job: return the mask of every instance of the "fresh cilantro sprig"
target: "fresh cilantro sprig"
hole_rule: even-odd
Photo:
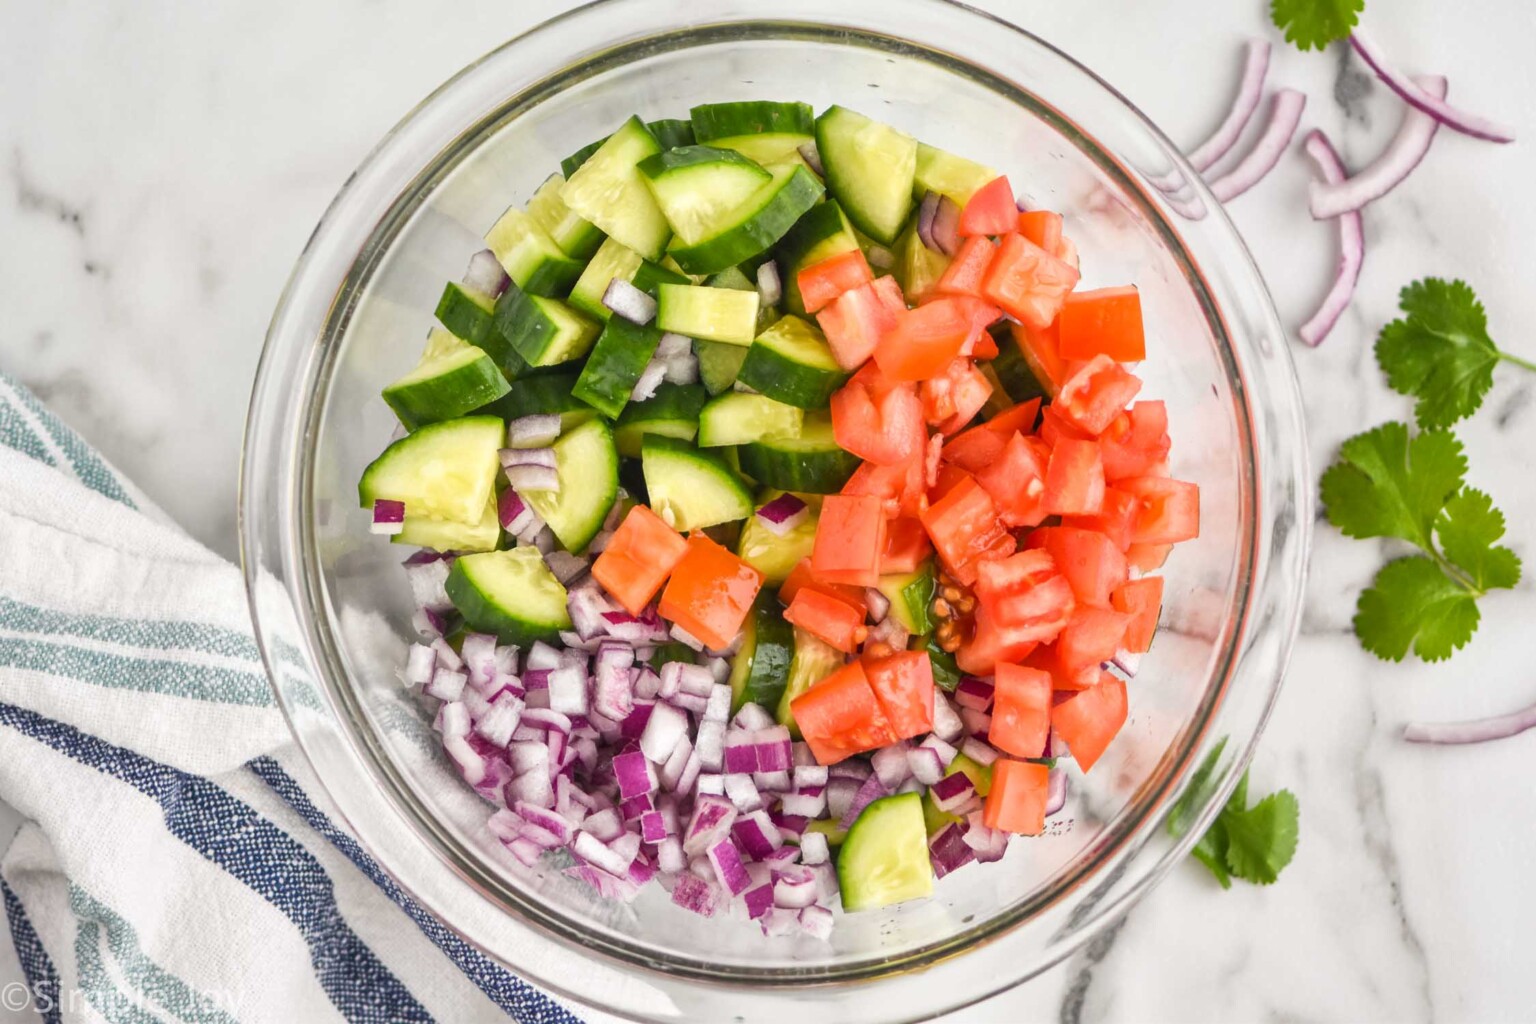
[[[1299,802],[1289,790],[1279,790],[1250,807],[1248,801],[1249,775],[1245,772],[1223,809],[1190,853],[1208,868],[1223,888],[1230,888],[1233,877],[1261,885],[1270,885],[1293,859],[1299,836]],[[1222,740],[1197,770],[1186,793],[1169,817],[1169,830],[1176,838],[1188,831],[1190,814],[1210,790],[1211,777],[1226,743]]]
[[[1316,48],[1321,50],[1334,41],[1348,37],[1357,23],[1359,14],[1363,11],[1365,0],[1271,0],[1271,16],[1274,24],[1285,33],[1285,39],[1304,51]]]
[[[1497,544],[1505,530],[1504,517],[1485,493],[1465,486],[1466,458],[1461,444],[1448,430],[1430,430],[1411,438],[1406,424],[1392,422],[1348,439],[1322,480],[1322,498],[1330,521],[1346,535],[1355,538],[1398,538],[1418,547],[1424,554],[1396,559],[1381,569],[1374,582],[1359,598],[1353,627],[1363,646],[1379,657],[1398,662],[1411,650],[1424,661],[1441,661],[1469,642],[1480,620],[1477,601],[1490,590],[1516,586],[1521,575],[1521,562],[1511,549]]]
[[[1375,345],[1376,358],[1392,389],[1416,399],[1415,411],[1418,424],[1424,428],[1446,427],[1476,412],[1492,385],[1494,368],[1502,361],[1536,372],[1536,364],[1500,350],[1489,336],[1485,311],[1473,290],[1464,282],[1429,278],[1406,285],[1400,295],[1400,307],[1405,316],[1384,326]]]

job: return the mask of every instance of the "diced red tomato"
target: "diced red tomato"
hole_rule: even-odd
[[[990,331],[983,330],[974,335],[968,346],[962,346],[962,355],[966,355],[978,360],[990,360],[998,358],[999,352],[996,340]]]
[[[1067,579],[1079,603],[1101,608],[1111,608],[1111,593],[1128,578],[1126,556],[1104,535],[1095,531],[1063,526],[1038,528],[1029,535],[1026,546],[1031,549],[1042,548],[1049,552],[1061,574]]]
[[[763,582],[763,574],[700,532],[688,537],[686,551],[673,569],[659,605],[659,613],[714,650],[724,649],[734,640]]]
[[[1119,481],[1118,487],[1132,496],[1138,503],[1131,536],[1132,544],[1172,544],[1199,537],[1199,490],[1197,485],[1164,477],[1146,476]]]
[[[831,396],[830,405],[834,436],[839,446],[865,460],[882,465],[906,463],[926,440],[921,403],[915,385],[890,383],[880,379],[878,374],[860,373]]]
[[[975,473],[977,481],[991,496],[1005,525],[1012,527],[1031,527],[1039,525],[1047,516],[1044,500],[1049,453],[1034,439],[1015,433],[1001,451],[984,467]]]
[[[982,280],[995,251],[995,244],[985,236],[966,238],[947,269],[934,286],[934,292],[943,295],[964,295],[980,297]]]
[[[687,541],[645,505],[634,505],[592,566],[592,576],[632,615],[638,615],[653,598],[687,550]]]
[[[991,788],[985,800],[982,818],[986,827],[1023,835],[1041,835],[1044,831],[1046,810],[1049,794],[1049,769],[1045,765],[1003,758],[993,763]]]
[[[1132,543],[1125,553],[1128,565],[1144,573],[1153,572],[1164,565],[1173,548],[1173,544],[1138,544]]]
[[[783,613],[785,620],[805,630],[836,649],[851,654],[857,653],[868,632],[864,624],[864,614],[853,610],[848,604],[818,589],[801,586]]]
[[[815,315],[839,366],[846,370],[854,370],[870,358],[881,339],[894,324],[897,316],[878,287],[877,283],[890,278],[880,278],[841,294]]]
[[[1016,541],[1005,529],[989,496],[972,478],[967,477],[924,512],[921,518],[932,542],[947,570],[964,586],[975,581],[977,564],[984,559],[1005,557],[1015,551]]]
[[[1053,252],[1056,257],[1071,267],[1075,271],[1080,270],[1079,254],[1076,246],[1069,237],[1063,235]]]
[[[821,580],[853,586],[872,587],[879,583],[881,557],[885,548],[886,523],[880,498],[868,495],[829,495],[824,498],[815,534],[811,569]]]
[[[1054,406],[1064,418],[1088,434],[1097,436],[1109,426],[1141,389],[1141,381],[1107,356],[1100,355],[1092,358],[1072,375],[1061,387]]]
[[[875,278],[871,286],[874,290],[876,296],[887,310],[894,314],[899,314],[907,309],[906,299],[899,282],[894,276],[887,275]]]
[[[1015,638],[1013,630],[1001,628],[994,623],[985,607],[978,604],[973,615],[973,631],[968,640],[955,653],[957,665],[964,673],[981,676],[991,675],[999,661],[1021,661],[1029,656],[1038,646],[1035,641]]]
[[[964,428],[986,404],[992,393],[992,385],[970,359],[962,357],[951,361],[940,374],[921,383],[920,388],[926,422],[938,427],[941,433],[952,434]]]
[[[1048,673],[1051,677],[1054,689],[1058,691],[1076,691],[1086,689],[1096,684],[1100,673],[1100,665],[1096,663],[1083,669],[1068,670],[1061,662],[1057,644],[1042,644],[1024,658],[1024,664]]]
[[[1114,657],[1121,645],[1131,622],[1130,616],[1120,612],[1084,606],[1075,609],[1055,644],[1056,656],[1063,670],[1070,676],[1098,666]]]
[[[983,424],[983,428],[1000,434],[1006,437],[1016,432],[1027,434],[1033,433],[1041,402],[1038,397],[1022,403],[1017,404],[997,414]]]
[[[1053,685],[1048,673],[1024,666],[1003,662],[996,665],[994,699],[988,736],[991,745],[1018,757],[1035,758],[1041,757],[1049,738]]]
[[[895,380],[922,381],[937,375],[956,357],[974,329],[972,306],[955,296],[944,296],[900,314],[894,326],[884,335],[874,353],[874,360],[884,374]]]
[[[941,500],[962,483],[973,478],[970,474],[956,464],[945,462],[941,462],[936,476],[934,485],[927,490],[927,502],[930,507]]]
[[[1017,219],[1017,229],[1024,237],[1044,251],[1057,255],[1062,238],[1063,220],[1062,215],[1049,211],[1040,210],[1020,212]]]
[[[1052,711],[1052,725],[1058,736],[1065,741],[1073,757],[1084,772],[1090,771],[1126,722],[1128,710],[1125,682],[1101,670],[1099,681],[1092,687],[1070,695],[1056,704]]]
[[[1129,494],[1114,487],[1106,486],[1101,510],[1097,515],[1063,516],[1062,525],[1098,531],[1113,541],[1122,552],[1130,547],[1135,517],[1139,506],[1137,501]]]
[[[1029,327],[1039,330],[1049,327],[1056,318],[1066,298],[1078,281],[1079,272],[1017,233],[1005,234],[983,281],[983,295]]]
[[[1094,442],[1061,437],[1052,450],[1046,474],[1041,502],[1047,514],[1066,515],[1097,515],[1102,509],[1105,492],[1105,483],[1099,446]]]
[[[1014,324],[1012,328],[1012,335],[1031,373],[1050,396],[1054,396],[1068,375],[1066,364],[1060,355],[1058,334],[1054,324],[1042,329],[1035,329],[1023,324]]]
[[[1061,311],[1059,323],[1062,356],[1067,359],[1090,359],[1101,354],[1119,362],[1135,362],[1146,358],[1144,329],[1139,290],[1134,286],[1122,286],[1075,293],[1069,296]]]
[[[836,255],[800,270],[796,277],[806,313],[815,313],[843,294],[873,281],[874,276],[861,250],[856,248]]]
[[[1015,642],[1051,643],[1070,620],[1076,601],[1069,584],[1058,572],[1048,553],[1041,550],[1025,550],[1007,558],[985,561],[979,565],[975,592],[993,624],[1008,631],[1009,639]]]
[[[901,516],[890,520],[887,524],[885,550],[881,558],[880,569],[881,575],[914,572],[932,552],[931,543],[919,519],[909,516]]]
[[[807,557],[801,560],[794,568],[779,589],[779,599],[786,604],[790,603],[802,588],[820,592],[841,601],[859,614],[861,620],[867,609],[864,588],[834,583],[817,578],[812,568],[811,559]]]
[[[1014,231],[1017,226],[1018,211],[1014,194],[1006,176],[1000,176],[977,190],[967,202],[961,214],[958,233],[963,236],[1003,235]]]
[[[1007,437],[989,429],[987,424],[983,424],[955,436],[943,448],[943,459],[973,473],[980,472],[1000,458],[1007,444]]]
[[[1110,597],[1114,608],[1132,617],[1122,643],[1126,650],[1136,653],[1144,653],[1149,650],[1155,633],[1161,610],[1165,580],[1157,575],[1128,581],[1115,590]]]
[[[847,495],[871,495],[880,498],[885,517],[918,516],[927,503],[923,452],[917,451],[903,463],[885,466],[870,462],[861,463],[840,492]]]
[[[929,732],[933,728],[934,686],[931,661],[926,651],[906,651],[864,663],[866,676],[885,716],[897,738],[910,738]]]
[[[1045,406],[1041,413],[1039,436],[1048,446],[1053,448],[1064,438],[1091,442],[1094,438],[1063,417],[1059,409],[1053,403]]]
[[[1170,448],[1166,405],[1161,401],[1142,401],[1136,403],[1125,413],[1115,419],[1099,437],[1107,480],[1113,482],[1130,477],[1150,475],[1153,468],[1162,464]]]
[[[791,715],[819,764],[833,764],[853,754],[892,744],[897,738],[869,683],[863,662],[854,661],[823,679],[791,702]]]

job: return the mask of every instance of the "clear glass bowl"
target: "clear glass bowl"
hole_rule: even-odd
[[[916,1020],[972,1002],[1036,974],[1090,939],[1178,861],[1242,772],[1276,695],[1297,621],[1312,510],[1299,396],[1280,327],[1259,274],[1230,222],[1198,183],[1172,203],[1148,181],[1186,168],[1170,143],[1130,103],[1068,57],[1016,27],[944,0],[779,0],[769,10],[749,1],[607,0],[546,23],[473,64],[410,113],[345,184],[302,255],[274,316],[254,390],[242,474],[243,552],[256,628],[285,714],[324,786],[370,852],[404,887],[463,936],[542,986],[613,1012],[643,1019],[774,1021],[803,1003],[822,1020]],[[1090,777],[1072,776],[1069,805],[1043,838],[1015,841],[1003,864],[971,866],[940,881],[931,900],[840,918],[830,946],[802,938],[765,940],[751,922],[700,918],[674,907],[655,886],[630,908],[604,902],[557,872],[526,871],[504,854],[483,827],[489,811],[442,763],[421,710],[404,695],[395,672],[411,634],[401,549],[373,536],[355,498],[358,474],[388,440],[395,424],[378,391],[415,362],[443,281],[457,278],[485,229],[509,203],[523,203],[564,156],[637,112],[647,119],[684,115],[694,102],[782,97],[862,109],[933,144],[1002,168],[1029,202],[1061,211],[1081,253],[1085,287],[1135,282],[1141,289],[1153,357],[1143,365],[1147,395],[1168,401],[1174,475],[1201,485],[1203,533],[1169,559],[1164,625],[1132,688],[1130,723]],[[1177,805],[1191,827],[1181,841],[1166,826]]]

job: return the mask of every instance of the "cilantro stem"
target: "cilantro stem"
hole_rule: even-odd
[[[1447,577],[1462,588],[1475,599],[1486,595],[1486,591],[1479,587],[1458,567],[1439,552],[1432,542],[1424,550],[1429,554]]]
[[[1532,362],[1501,350],[1496,350],[1499,359],[1508,362],[1532,372],[1536,372],[1536,362]]]

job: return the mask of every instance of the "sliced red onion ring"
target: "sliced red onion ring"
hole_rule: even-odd
[[[1247,43],[1244,69],[1239,87],[1227,116],[1219,127],[1206,141],[1189,153],[1187,160],[1198,173],[1210,168],[1235,145],[1259,106],[1271,56],[1271,46],[1266,40],[1254,39]]]
[[[1314,219],[1328,219],[1363,207],[1390,192],[1415,170],[1428,152],[1440,124],[1432,117],[1415,108],[1406,111],[1397,133],[1382,154],[1365,169],[1337,184],[1314,181],[1309,190],[1310,211]],[[1444,96],[1447,92],[1447,81],[1441,76],[1416,76],[1414,80],[1427,95]]]
[[[474,254],[471,258],[462,280],[464,286],[495,298],[502,294],[510,283],[510,279],[494,253],[488,248]]]
[[[405,502],[386,499],[377,499],[374,503],[372,517],[371,532],[380,535],[398,535],[404,530]]]
[[[937,251],[937,246],[933,239],[932,230],[938,207],[939,199],[939,194],[931,190],[926,192],[919,203],[917,217],[917,233],[922,244],[930,250]]]
[[[519,492],[537,492],[558,493],[560,489],[560,478],[555,468],[541,465],[517,465],[505,468],[505,474],[512,487]]]
[[[817,147],[814,142],[807,142],[798,147],[797,152],[811,169],[819,176],[825,177],[825,170]]]
[[[1208,185],[1217,200],[1224,203],[1231,201],[1257,184],[1276,166],[1295,133],[1306,104],[1304,93],[1290,89],[1281,89],[1274,94],[1268,121],[1260,138],[1236,166]]]
[[[653,358],[641,374],[633,388],[630,396],[632,401],[643,402],[653,397],[657,389],[664,380],[667,372],[667,365],[665,361],[659,360]]]
[[[1480,139],[1500,143],[1509,143],[1515,140],[1514,129],[1483,117],[1459,110],[1445,102],[1443,94],[1437,96],[1424,88],[1421,79],[1407,77],[1389,66],[1380,51],[1359,31],[1350,36],[1351,45],[1377,76],[1407,103],[1455,131]]]
[[[634,323],[642,325],[650,323],[655,317],[657,312],[657,300],[637,287],[631,282],[621,277],[613,277],[602,297],[602,304],[612,312]]]
[[[1352,300],[1363,264],[1365,250],[1362,214],[1357,210],[1351,210],[1338,217],[1340,251],[1334,281],[1317,310],[1299,330],[1299,335],[1306,344],[1316,347],[1324,341]],[[1322,131],[1313,129],[1307,136],[1303,147],[1316,164],[1322,180],[1329,185],[1340,185],[1346,178],[1345,168],[1336,150]]]
[[[1510,713],[1478,720],[1448,723],[1411,723],[1404,727],[1403,734],[1405,740],[1416,743],[1437,744],[1473,744],[1508,738],[1536,727],[1536,704]]]
[[[959,247],[959,226],[961,210],[958,204],[947,195],[941,195],[937,204],[930,230],[933,248],[947,256],[954,256]]]
[[[805,521],[809,514],[808,505],[796,495],[786,492],[770,501],[757,510],[756,515],[764,527],[777,536],[784,536]]]
[[[777,263],[772,259],[759,266],[756,275],[756,283],[760,301],[763,306],[775,306],[782,300],[782,281]]]
[[[509,448],[518,449],[533,449],[544,448],[552,444],[561,434],[561,417],[557,414],[538,414],[520,417],[508,423],[507,442]]]
[[[554,470],[557,466],[556,456],[553,448],[542,447],[538,448],[506,448],[499,451],[498,455],[503,468],[509,470],[519,467],[540,467]]]

